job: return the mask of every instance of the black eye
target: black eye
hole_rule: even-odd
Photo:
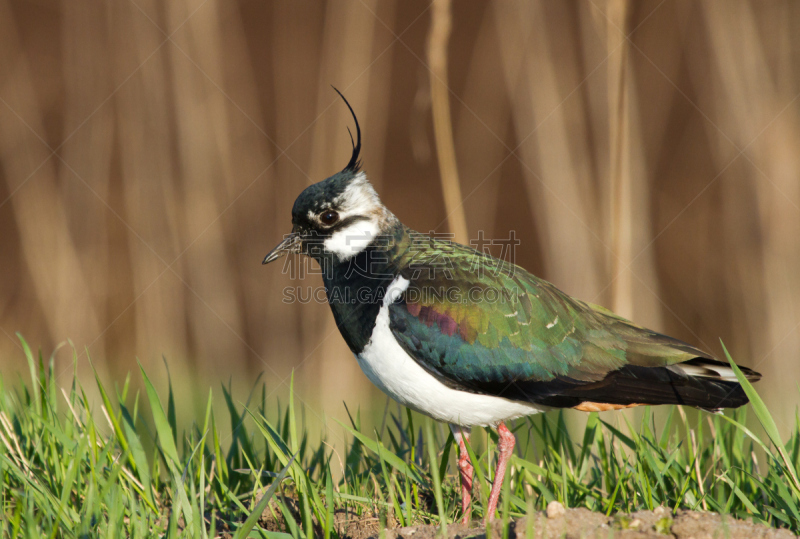
[[[332,210],[326,210],[319,215],[319,219],[322,224],[326,226],[331,226],[336,223],[339,219],[339,215],[336,211]]]

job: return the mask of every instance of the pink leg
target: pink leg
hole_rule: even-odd
[[[474,469],[470,461],[465,442],[469,442],[470,434],[464,431],[460,429],[455,435],[459,445],[459,451],[458,466],[461,476],[462,510],[463,515],[462,524],[467,525],[470,523],[471,504],[471,494],[473,482],[473,473]]]
[[[515,443],[515,437],[501,421],[497,428],[499,437],[498,450],[498,458],[494,481],[492,487],[486,515],[486,521],[490,522],[494,519],[499,497],[505,474],[508,462],[512,454]]]

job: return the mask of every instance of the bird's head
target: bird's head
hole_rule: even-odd
[[[292,232],[264,258],[263,265],[276,260],[289,253],[303,253],[321,262],[326,259],[336,262],[346,261],[365,249],[397,223],[396,218],[382,204],[377,194],[360,167],[361,132],[353,109],[341,93],[336,90],[348,106],[355,121],[357,136],[350,161],[343,170],[334,175],[308,187],[297,197],[292,210]]]

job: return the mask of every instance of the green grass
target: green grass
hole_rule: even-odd
[[[153,537],[214,537],[224,533],[237,537],[337,537],[339,515],[347,510],[350,519],[368,518],[395,525],[430,523],[443,528],[461,517],[455,462],[457,449],[447,429],[413,413],[389,417],[383,438],[363,428],[358,413],[344,427],[351,437],[340,456],[324,441],[316,443],[297,424],[298,410],[291,397],[285,409],[262,401],[256,406],[243,405],[223,387],[220,394],[228,416],[221,419],[214,412],[216,395],[210,391],[206,411],[190,428],[178,433],[172,388],[160,396],[142,369],[143,392],[133,394],[130,377],[114,392],[96,377],[101,402],[91,402],[76,378],[68,388],[57,387],[52,364],[35,357],[22,340],[30,370],[31,383],[0,381],[0,492],[2,537]],[[671,408],[659,421],[646,409],[640,422],[621,429],[592,413],[579,440],[571,438],[564,415],[556,412],[518,421],[513,427],[518,436],[520,452],[513,457],[500,505],[503,521],[543,508],[552,500],[609,514],[665,506],[671,509],[706,509],[800,532],[800,486],[796,477],[800,451],[800,422],[784,445],[767,410],[751,386],[745,385],[753,405],[721,416]],[[496,434],[475,432],[470,450],[476,465],[473,518],[481,518],[489,490]],[[761,426],[746,427],[748,409],[755,413]]]

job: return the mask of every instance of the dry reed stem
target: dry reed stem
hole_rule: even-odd
[[[627,32],[627,21],[629,9],[627,0],[615,0],[609,4],[610,10],[607,33],[608,48],[609,52],[618,46],[620,52],[609,57],[608,96],[609,118],[611,205],[611,274],[613,278],[611,293],[611,307],[617,314],[633,319],[633,299],[632,295],[633,277],[630,269],[626,269],[633,257],[632,236],[632,207],[630,163],[631,158],[629,82],[628,67],[629,46],[619,32]]]
[[[471,238],[475,238],[475,231],[484,231],[486,239],[507,237],[508,231],[503,229],[496,230],[498,216],[506,214],[500,211],[504,193],[500,191],[504,178],[502,168],[514,159],[509,153],[505,139],[510,115],[508,93],[504,85],[497,82],[502,79],[502,69],[497,60],[499,45],[496,40],[494,16],[491,6],[487,6],[485,11],[475,15],[481,19],[468,69],[462,99],[476,114],[463,110],[454,118],[454,132],[460,183],[464,197],[464,212],[470,216],[468,227],[472,234]],[[518,237],[524,233],[514,223],[515,233]],[[475,114],[488,128],[484,128],[476,119]],[[519,223],[524,223],[524,216],[518,216]],[[530,246],[526,246],[527,254],[531,253]],[[524,254],[518,252],[515,256]]]
[[[464,210],[456,160],[451,118],[447,68],[447,48],[452,24],[450,0],[434,0],[431,12],[432,19],[428,40],[428,61],[431,71],[430,85],[434,130],[441,183],[450,232],[454,235],[454,241],[468,245],[469,238]]]

